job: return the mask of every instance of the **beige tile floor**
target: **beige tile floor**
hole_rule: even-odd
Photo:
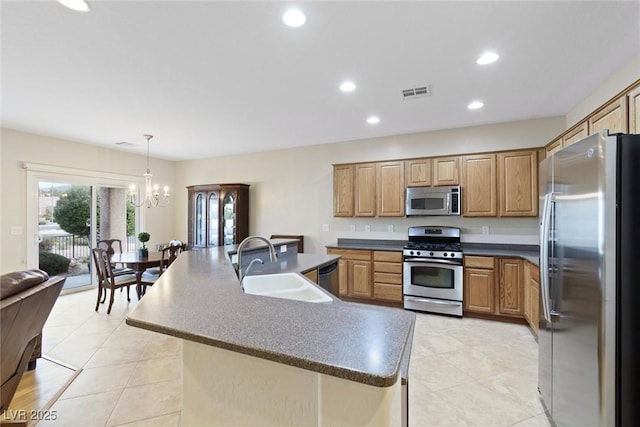
[[[166,426],[180,426],[181,390],[181,340],[131,327],[124,323],[125,316],[137,303],[135,297],[128,304],[124,294],[117,293],[111,316],[102,305],[97,314],[94,310],[95,290],[60,296],[44,329],[43,352],[51,357],[84,369],[52,407],[59,419],[52,422],[40,422],[38,426]],[[459,319],[418,313],[410,369],[410,405],[409,414],[411,426],[498,426],[545,427],[549,426],[537,397],[537,344],[525,326],[465,318]]]

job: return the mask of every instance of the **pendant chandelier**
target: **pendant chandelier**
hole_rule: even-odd
[[[147,208],[154,207],[160,207],[168,205],[170,201],[169,186],[164,186],[162,196],[159,190],[159,186],[157,184],[153,185],[151,180],[152,176],[149,165],[149,151],[150,141],[154,136],[146,134],[144,136],[147,140],[147,167],[146,171],[143,175],[145,179],[145,194],[143,198],[138,199],[138,189],[136,185],[131,184],[129,194],[131,202],[137,207],[140,207],[146,205]]]

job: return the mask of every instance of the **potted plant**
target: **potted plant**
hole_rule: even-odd
[[[148,256],[148,247],[147,249],[146,244],[150,239],[150,234],[146,232],[140,232],[137,236],[139,241],[142,243],[142,247],[138,250],[139,256],[142,258],[147,258]]]

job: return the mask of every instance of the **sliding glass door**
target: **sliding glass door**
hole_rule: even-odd
[[[62,275],[67,277],[63,290],[79,289],[96,285],[91,252],[99,240],[110,239],[121,240],[123,252],[136,251],[136,232],[143,227],[142,210],[135,207],[129,199],[127,189],[132,182],[136,182],[136,178],[106,174],[102,176],[98,173],[38,165],[27,165],[27,185],[30,193],[27,201],[28,223],[28,232],[33,238],[28,238],[26,268],[40,268],[52,275]]]

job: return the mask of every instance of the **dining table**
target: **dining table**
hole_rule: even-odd
[[[120,264],[135,271],[136,275],[136,292],[139,300],[143,294],[144,295],[142,284],[142,278],[143,274],[147,269],[160,266],[163,261],[162,258],[162,251],[155,252],[148,252],[148,256],[144,257],[140,256],[138,252],[132,252],[114,253],[111,258],[111,262],[115,264]]]

